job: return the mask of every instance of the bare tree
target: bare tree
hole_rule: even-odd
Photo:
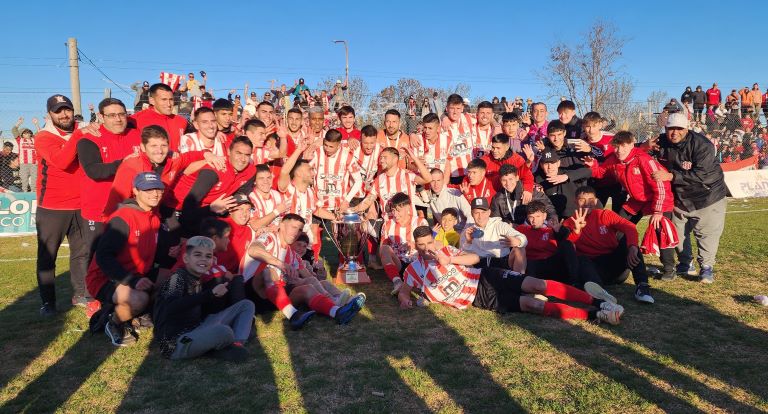
[[[380,125],[383,119],[384,113],[389,109],[397,109],[404,113],[405,103],[411,95],[416,99],[417,103],[421,102],[423,98],[432,97],[436,91],[438,95],[438,99],[445,101],[450,94],[457,93],[463,96],[468,96],[471,87],[467,84],[460,83],[453,87],[445,88],[425,87],[420,81],[410,78],[401,78],[393,85],[389,85],[370,98],[366,120],[375,125]]]
[[[550,62],[541,73],[536,73],[549,88],[550,97],[567,95],[575,104],[579,113],[595,111],[609,115],[623,115],[629,110],[626,106],[630,103],[634,85],[632,81],[622,70],[620,63],[626,40],[618,35],[617,30],[612,24],[597,20],[586,34],[573,45],[560,42],[550,48]]]
[[[350,77],[347,91],[348,97],[348,101],[345,99],[341,99],[354,108],[359,111],[366,106],[370,93],[369,88],[365,80],[359,77]],[[318,89],[329,91],[331,91],[335,84],[336,80],[341,78],[330,76],[318,82]]]

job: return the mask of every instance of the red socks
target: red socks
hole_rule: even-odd
[[[393,264],[389,263],[383,265],[385,274],[391,281],[395,278],[400,277],[400,271],[399,267]]]
[[[274,285],[266,288],[265,292],[268,300],[269,300],[277,307],[282,311],[285,308],[292,305],[290,300],[286,293],[285,288],[280,285]]]
[[[559,303],[545,302],[544,305],[544,309],[543,313],[545,316],[562,319],[579,319],[584,320],[588,319],[588,311],[584,309],[573,307],[566,304]],[[548,284],[551,281],[547,281]]]
[[[323,315],[330,316],[331,310],[335,305],[333,301],[327,297],[321,294],[316,294],[309,302],[309,308]]]
[[[314,230],[314,243],[312,244],[312,248],[315,260],[319,258],[319,254],[321,249],[322,243],[321,245],[322,237],[322,231],[319,227]]]
[[[583,303],[588,305],[592,305],[593,298],[586,292],[569,285],[559,282],[550,280],[546,280],[546,289],[543,295],[553,297],[567,301]]]

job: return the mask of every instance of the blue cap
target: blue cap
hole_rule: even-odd
[[[144,191],[156,189],[166,189],[163,183],[161,180],[159,175],[154,172],[139,172],[135,177],[133,181],[133,187],[139,190]]]

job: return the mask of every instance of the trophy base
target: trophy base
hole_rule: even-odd
[[[363,266],[358,265],[357,271],[350,271],[345,264],[345,266],[340,266],[335,279],[335,283],[339,284],[340,283],[349,285],[356,284],[367,284],[371,283],[370,277],[367,275],[366,268]]]

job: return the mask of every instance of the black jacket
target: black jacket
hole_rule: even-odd
[[[693,103],[693,93],[690,89],[686,89],[681,96],[680,101],[681,102],[689,102]]]
[[[659,150],[657,156],[659,162],[663,165],[673,174],[672,187],[675,198],[675,206],[687,211],[697,210],[708,206],[726,197],[727,193],[723,172],[717,160],[715,146],[704,136],[691,130],[679,144],[672,144],[664,133],[658,139]]]
[[[565,125],[566,127],[566,139],[580,139],[582,136],[582,120],[574,115],[569,123]]]
[[[704,107],[706,103],[707,97],[706,93],[703,91],[694,91],[692,94],[693,101],[692,102],[695,108],[702,108]]]
[[[512,224],[522,224],[526,222],[527,218],[527,206],[522,204],[523,187],[522,182],[518,182],[514,190],[510,193],[503,188],[495,194],[490,204],[492,217],[499,217],[505,222]],[[547,212],[547,219],[551,219],[558,220],[557,212],[547,195],[534,186],[532,197],[532,201],[539,201],[545,204]]]
[[[555,209],[557,216],[562,219],[570,217],[576,209],[575,196],[575,192],[578,186],[570,179],[565,182],[556,185],[549,183],[544,175],[543,171],[539,168],[535,176],[536,183],[541,186],[543,191],[548,197]],[[565,170],[561,167],[558,174],[567,174]]]
[[[593,153],[586,153],[578,152],[572,149],[566,144],[556,151],[560,160],[560,165],[561,173],[568,175],[570,181],[578,185],[584,185],[592,175],[591,169],[585,166],[582,160],[583,156],[591,156]],[[554,149],[554,146],[550,143],[548,139],[545,139],[545,146]],[[541,170],[540,166],[537,170]]]

